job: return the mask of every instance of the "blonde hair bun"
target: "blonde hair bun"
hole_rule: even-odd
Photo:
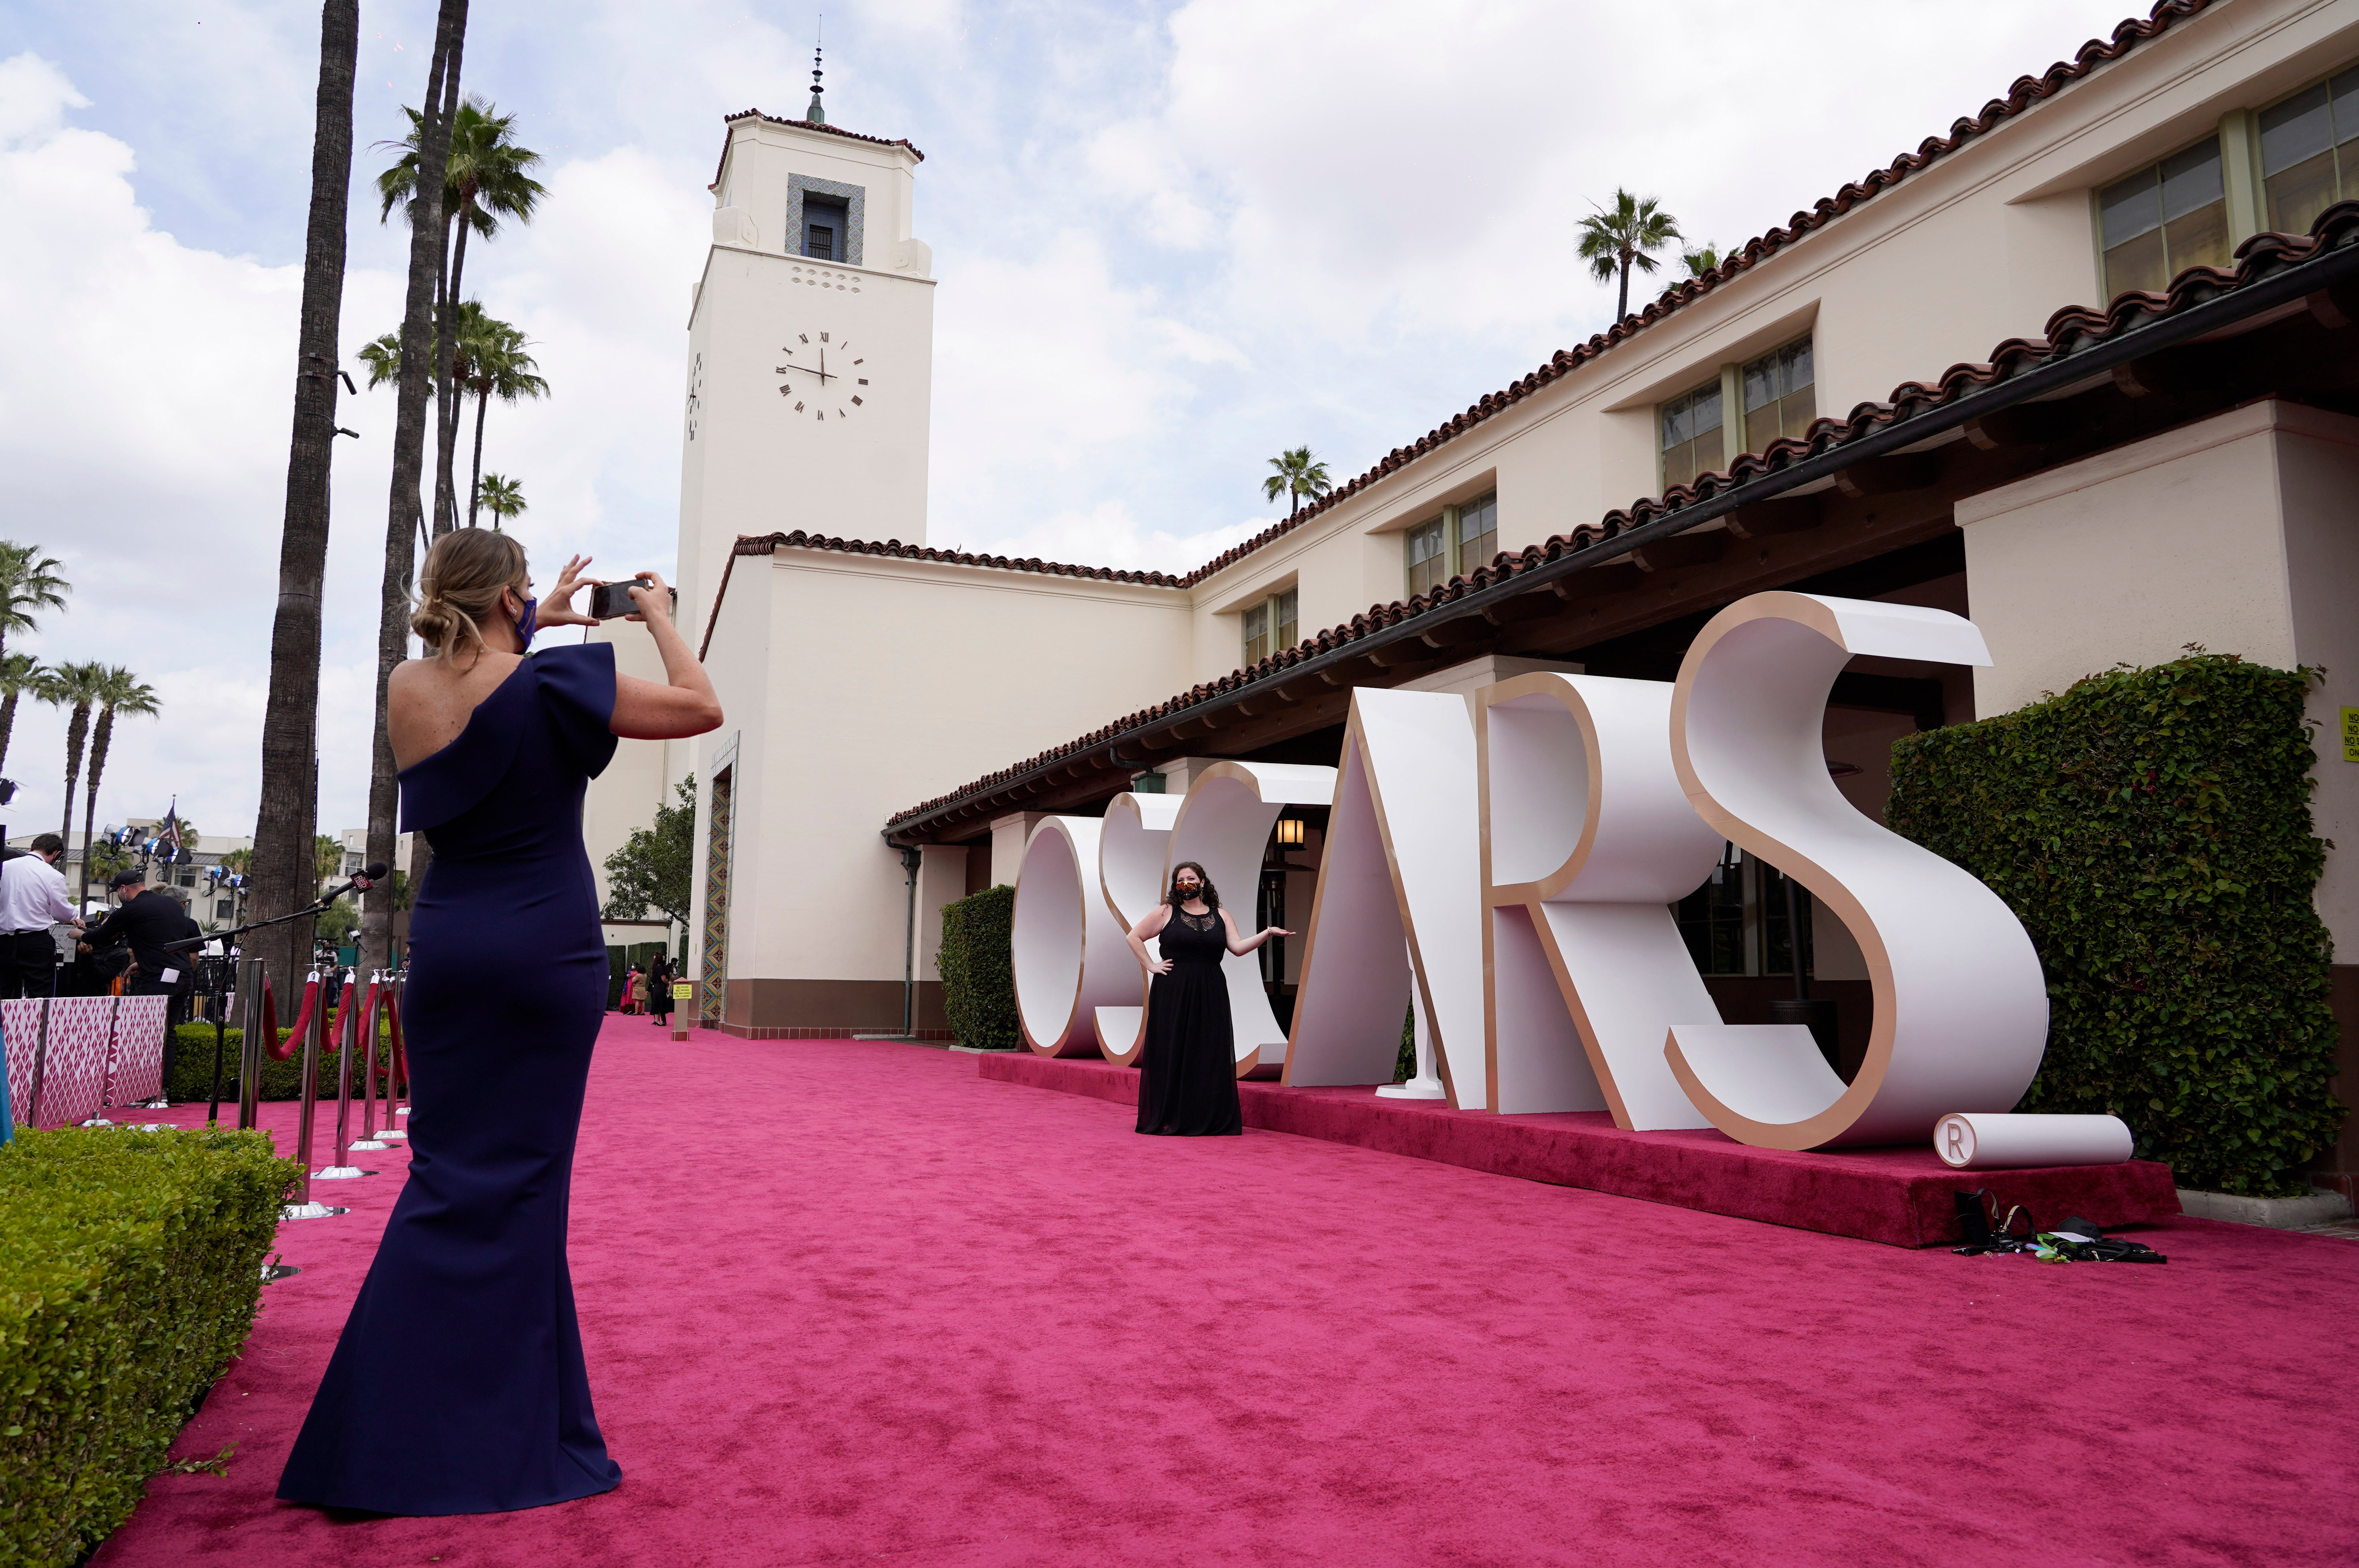
[[[444,534],[429,548],[420,577],[419,600],[409,618],[410,629],[420,637],[430,657],[449,659],[465,646],[482,644],[482,623],[493,615],[504,592],[523,587],[528,574],[526,552],[512,536],[492,529],[461,528]]]

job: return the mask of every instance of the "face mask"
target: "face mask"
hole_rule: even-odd
[[[528,648],[536,629],[537,597],[527,597],[516,618],[516,626],[521,647]]]

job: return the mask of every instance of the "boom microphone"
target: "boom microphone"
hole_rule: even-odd
[[[347,893],[366,891],[387,875],[387,866],[383,862],[373,862],[342,886],[323,897],[320,901],[323,907]]]

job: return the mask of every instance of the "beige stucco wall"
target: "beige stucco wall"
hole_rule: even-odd
[[[2276,668],[2322,667],[2328,673],[2309,697],[2309,714],[2320,726],[2314,831],[2348,847],[2331,851],[2317,902],[2343,953],[2359,948],[2359,765],[2342,762],[2334,723],[2341,705],[2359,706],[2359,625],[2349,598],[2359,579],[2359,420],[2269,399],[1960,502],[1974,617],[1989,643],[1995,665],[1976,672],[1976,713],[2006,713],[2115,664],[2153,665],[2177,658],[2189,642]]]
[[[780,550],[775,558],[741,558],[716,626],[710,669],[731,721],[701,751],[699,776],[709,778],[713,749],[742,734],[730,964],[732,976],[900,981],[908,894],[897,855],[878,834],[887,814],[1089,730],[1182,684],[1186,607],[1169,589],[1093,583],[1032,573],[841,555],[821,550]],[[920,888],[929,900],[948,890],[939,877]]]

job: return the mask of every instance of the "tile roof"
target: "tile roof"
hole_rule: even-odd
[[[847,131],[827,124],[770,115],[757,109],[750,109],[724,115],[724,125],[750,118],[870,144],[905,148],[922,163],[926,156],[907,139],[886,139]],[[727,157],[728,140],[725,133],[721,162],[716,167],[715,180],[707,189],[717,187]]]
[[[1799,438],[1781,438],[1758,453],[1739,457],[1727,474],[1711,474],[1508,556],[1410,599],[1377,605],[1296,646],[911,808],[889,817],[887,830],[961,800],[991,790],[1038,768],[1101,750],[1125,735],[1165,723],[1252,684],[1286,674],[1304,663],[1654,524],[1803,462],[1828,455],[2054,362],[2069,362],[2085,351],[2229,294],[2246,290],[2301,263],[2339,251],[2354,260],[2345,271],[2359,273],[2359,201],[2339,202],[2321,214],[2308,235],[2262,234],[2238,246],[2232,270],[2197,267],[2174,277],[2165,293],[2126,291],[2104,310],[2068,306],[2050,316],[2041,341],[2010,338],[1995,346],[1987,363],[1954,365],[1931,382],[1904,382],[1885,403],[1860,403],[1844,419],[1818,418]]]
[[[1947,136],[1928,137],[1915,148],[1791,216],[1787,224],[1749,241],[1707,274],[1675,283],[1652,302],[1571,350],[1560,350],[1533,373],[1483,398],[1408,446],[1394,449],[1370,469],[1267,529],[1233,548],[1183,577],[1190,584],[1218,572],[1534,394],[1757,266],[1929,165],[2015,118],[2140,45],[2210,7],[2216,0],[2158,0],[2146,18],[2132,17],[2117,25],[2108,39],[2090,39],[2069,60],[2056,62],[2038,76],[2019,76],[2004,97],[1989,101],[1976,115],[1954,121]]]

